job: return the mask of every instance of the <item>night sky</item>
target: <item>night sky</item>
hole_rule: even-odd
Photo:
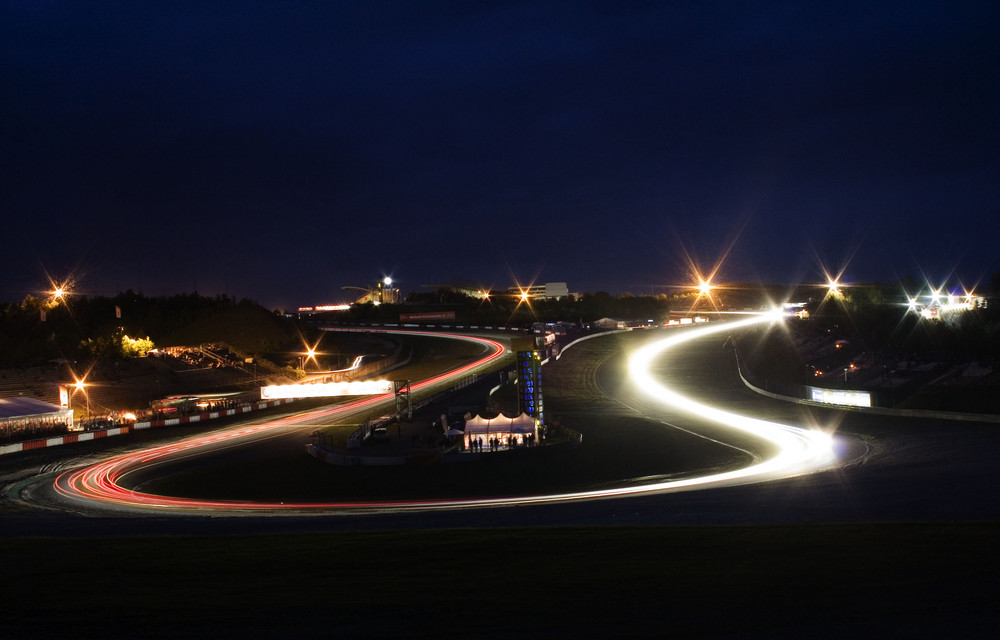
[[[390,274],[404,293],[461,278],[503,288],[518,282],[566,281],[571,291],[655,293],[690,280],[693,264],[721,279],[771,283],[820,282],[825,268],[850,280],[891,282],[907,276],[952,284],[984,284],[1000,267],[1000,7],[997,2],[369,2],[78,2],[3,0],[0,4],[0,201],[3,212],[0,300],[16,301],[70,275],[80,293],[108,296],[129,288],[154,296],[188,292],[251,298],[273,309],[342,301],[345,285],[364,286]]]

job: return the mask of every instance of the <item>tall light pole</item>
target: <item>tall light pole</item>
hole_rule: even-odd
[[[77,380],[74,386],[77,391],[82,391],[85,397],[86,403],[86,414],[89,420],[90,414],[89,399],[89,395],[86,390],[86,383],[82,380]]]
[[[386,301],[386,294],[388,291],[389,301],[391,303],[395,303],[396,301],[391,288],[392,282],[392,278],[388,276],[385,276],[379,286],[381,291],[380,299],[384,304]]]

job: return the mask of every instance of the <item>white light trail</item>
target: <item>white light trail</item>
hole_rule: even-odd
[[[380,394],[392,392],[392,380],[364,380],[362,381],[318,383],[306,383],[279,385],[270,385],[261,387],[261,399],[268,400],[286,398],[306,398]]]
[[[739,321],[703,327],[696,331],[687,331],[645,346],[634,354],[629,360],[629,372],[633,381],[644,393],[660,403],[682,410],[739,432],[753,436],[778,446],[778,452],[773,456],[753,465],[729,472],[698,478],[698,483],[703,484],[758,477],[763,479],[773,474],[783,477],[794,475],[826,466],[835,460],[830,436],[822,431],[811,430],[743,416],[693,401],[660,383],[650,371],[655,360],[670,348],[713,333],[728,332],[755,324],[774,321],[781,312],[772,312],[750,317]]]

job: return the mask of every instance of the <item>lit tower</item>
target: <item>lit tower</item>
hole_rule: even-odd
[[[378,283],[377,287],[378,303],[398,303],[397,294],[396,296],[398,290],[392,288],[393,281],[391,277],[386,276]]]
[[[544,408],[541,379],[541,355],[533,338],[511,341],[517,353],[517,362],[519,411],[535,418],[537,426],[542,426],[544,422]]]

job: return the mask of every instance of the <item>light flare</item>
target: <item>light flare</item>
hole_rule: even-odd
[[[710,280],[699,279],[698,290],[700,296],[706,297],[710,297],[713,287]]]

